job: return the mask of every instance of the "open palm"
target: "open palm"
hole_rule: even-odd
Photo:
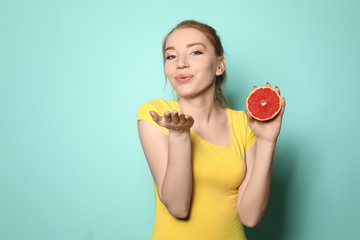
[[[175,111],[169,112],[170,111],[165,112],[163,116],[159,116],[155,111],[150,111],[150,115],[151,115],[153,119],[159,126],[164,127],[175,133],[182,133],[187,131],[193,126],[194,122],[194,120],[192,116],[183,114],[182,112],[178,112],[174,110]]]

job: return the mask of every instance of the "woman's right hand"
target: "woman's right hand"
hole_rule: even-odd
[[[153,120],[160,126],[169,129],[169,132],[180,134],[190,130],[194,123],[194,120],[192,116],[183,114],[182,112],[178,112],[174,110],[174,111],[170,112],[168,111],[164,113],[164,116],[160,116],[154,111],[150,111],[150,114]]]

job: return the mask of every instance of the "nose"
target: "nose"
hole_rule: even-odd
[[[179,56],[178,59],[177,63],[177,67],[180,68],[180,69],[189,67],[189,63],[187,57],[184,55],[186,54]]]

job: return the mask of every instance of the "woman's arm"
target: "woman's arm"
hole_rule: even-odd
[[[246,150],[245,151],[246,169],[247,167],[245,179],[239,188],[237,205],[240,218],[244,225],[251,227],[256,226],[262,218],[265,212],[267,206],[270,193],[270,189],[272,166],[273,157],[277,140],[280,130],[285,107],[285,99],[282,99],[282,108],[277,117],[269,121],[261,122],[254,119],[248,114],[248,122],[257,139],[256,144]],[[276,86],[276,91],[280,92],[278,88]]]
[[[245,151],[247,171],[244,181],[239,188],[238,199],[238,209],[240,218],[243,224],[249,227],[254,227],[260,222],[265,212],[268,202],[270,191],[271,174],[273,155],[275,148],[275,142],[257,141],[258,142]]]
[[[192,117],[173,111],[172,113],[166,112],[163,116],[159,116],[154,112],[151,114],[155,122],[160,125],[169,129],[169,135],[167,136],[153,125],[145,121],[140,120],[138,123],[139,134],[142,146],[158,191],[159,198],[167,208],[170,214],[178,218],[185,218],[188,214],[190,206],[192,194],[192,170],[190,128],[194,122]]]

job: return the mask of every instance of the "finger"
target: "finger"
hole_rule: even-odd
[[[271,87],[270,83],[268,82],[267,81],[266,86]]]
[[[282,106],[280,111],[280,115],[283,116],[285,109],[285,104],[286,106],[285,99],[286,98],[282,98]]]
[[[171,117],[171,113],[168,111],[164,113],[164,118],[166,123],[170,123],[172,121]]]
[[[255,87],[257,86],[253,86],[253,89],[257,88]]]
[[[278,93],[280,96],[280,88],[279,90],[278,86],[276,86],[275,89]]]
[[[179,112],[178,115],[181,123],[182,123],[186,122],[185,115],[181,112]]]
[[[192,117],[188,115],[186,115],[185,118],[188,123],[193,124],[194,122],[194,121],[193,117]]]
[[[174,110],[171,114],[172,122],[176,124],[180,122],[180,120],[178,116],[178,113],[175,111]]]
[[[248,123],[248,124],[255,121],[255,120],[247,110],[246,112]]]
[[[152,118],[155,122],[158,122],[160,117],[159,116],[155,111],[149,111],[149,113]]]

